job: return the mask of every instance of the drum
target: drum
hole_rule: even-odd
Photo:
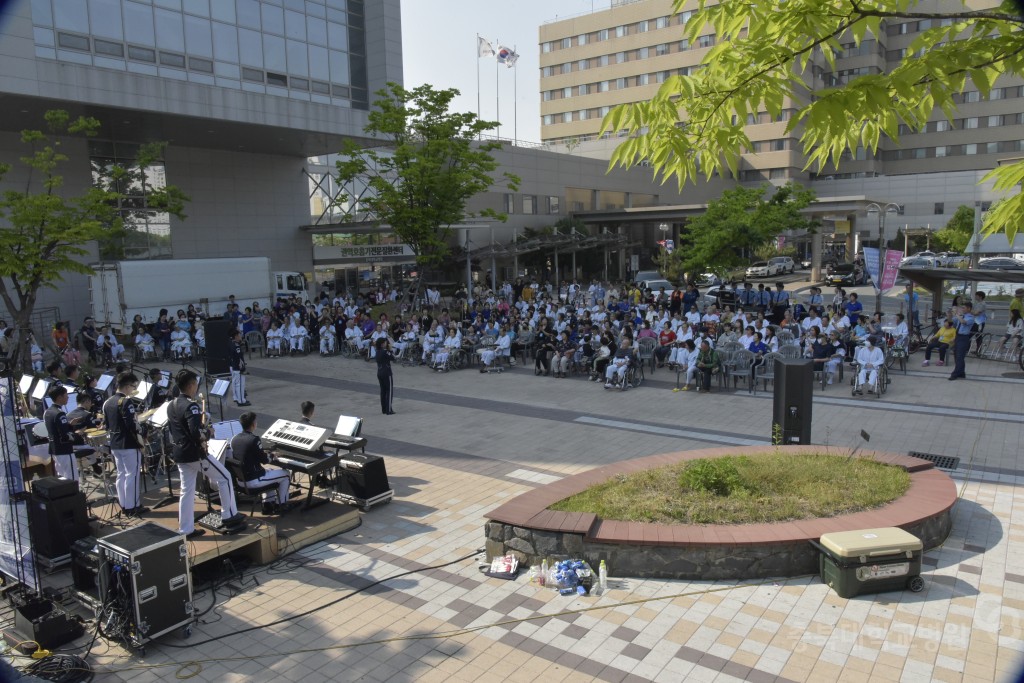
[[[32,426],[32,432],[35,437],[40,440],[45,441],[49,441],[49,437],[45,422],[38,422]]]
[[[96,448],[107,445],[108,437],[107,429],[99,428],[84,429],[82,433],[86,441],[92,446]]]
[[[151,409],[140,413],[137,420],[139,424],[143,424],[147,423],[150,419],[157,411],[157,409]]]

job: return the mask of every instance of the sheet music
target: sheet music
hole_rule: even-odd
[[[145,401],[149,396],[152,390],[153,386],[151,383],[145,380],[140,380],[136,393],[134,395],[135,398]]]
[[[50,387],[50,381],[46,379],[39,379],[36,383],[32,393],[32,398],[42,401],[45,397]]]
[[[229,443],[227,440],[219,439],[210,439],[207,444],[207,451],[209,456],[214,458],[220,462],[224,461],[226,454],[229,450]]]
[[[96,387],[99,391],[104,392],[108,390],[114,379],[114,375],[107,373],[100,375],[97,379],[97,383]]]
[[[240,422],[236,420],[213,423],[212,426],[215,438],[229,441],[234,436],[244,431]]]
[[[19,383],[19,388],[23,396],[28,396],[32,387],[33,382],[35,381],[35,377],[29,374],[25,374],[20,378]]]
[[[230,388],[230,384],[229,380],[221,379],[216,379],[210,392],[210,395],[220,398],[226,397]]]
[[[358,436],[361,429],[362,419],[357,417],[340,415],[333,433],[344,436]]]

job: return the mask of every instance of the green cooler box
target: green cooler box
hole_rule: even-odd
[[[822,536],[819,543],[813,543],[820,551],[819,568],[822,581],[834,589],[840,597],[849,598],[863,594],[908,589],[917,592],[923,589],[924,582],[920,575],[923,545],[920,539],[899,528],[883,528],[829,533]]]

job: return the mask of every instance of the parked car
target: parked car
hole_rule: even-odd
[[[979,269],[1009,270],[1024,270],[1024,263],[1014,258],[1008,257],[993,257],[991,258],[983,258],[978,263]]]
[[[830,267],[825,278],[825,283],[829,286],[856,286],[866,284],[867,279],[866,274],[863,270],[858,271],[853,264],[846,263],[844,264],[837,264]]]
[[[638,282],[638,286],[645,291],[648,289],[652,290],[654,295],[658,295],[661,289],[665,289],[666,294],[670,294],[674,289],[674,285],[666,279],[651,279]]]
[[[699,287],[709,287],[715,285],[719,285],[722,283],[722,279],[717,275],[713,273],[703,273],[695,278],[695,284]]]
[[[901,260],[900,267],[903,268],[932,268],[939,267],[939,265],[936,258],[930,257],[911,257],[913,258]]]
[[[920,258],[935,258],[938,256],[935,252],[927,251],[922,251],[917,253],[906,256],[901,260],[900,265],[902,266],[907,262],[913,259]]]
[[[778,265],[773,264],[769,261],[760,261],[754,263],[746,269],[745,276],[749,278],[758,277],[770,277],[779,274],[781,271]]]
[[[775,257],[769,260],[768,263],[777,267],[779,273],[792,273],[796,270],[796,265],[793,259],[787,256]]]
[[[643,270],[637,272],[634,278],[634,282],[639,283],[643,281],[663,279],[663,277],[659,271],[655,270]]]
[[[956,252],[940,252],[935,257],[937,262],[940,267],[955,267],[959,264],[967,260],[965,256]]]

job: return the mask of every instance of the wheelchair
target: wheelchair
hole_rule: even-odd
[[[873,393],[876,398],[881,398],[882,394],[886,393],[888,385],[891,381],[889,376],[888,365],[884,362],[877,370],[876,381],[874,385],[867,387],[869,393]],[[863,394],[864,388],[860,383],[860,363],[855,361],[851,363],[853,369],[850,382],[852,387],[852,395],[856,396]]]
[[[635,357],[629,364],[621,380],[617,374],[612,376],[611,383],[611,387],[608,387],[606,379],[606,388],[614,388],[624,392],[630,388],[636,388],[640,386],[644,379],[643,363]]]

